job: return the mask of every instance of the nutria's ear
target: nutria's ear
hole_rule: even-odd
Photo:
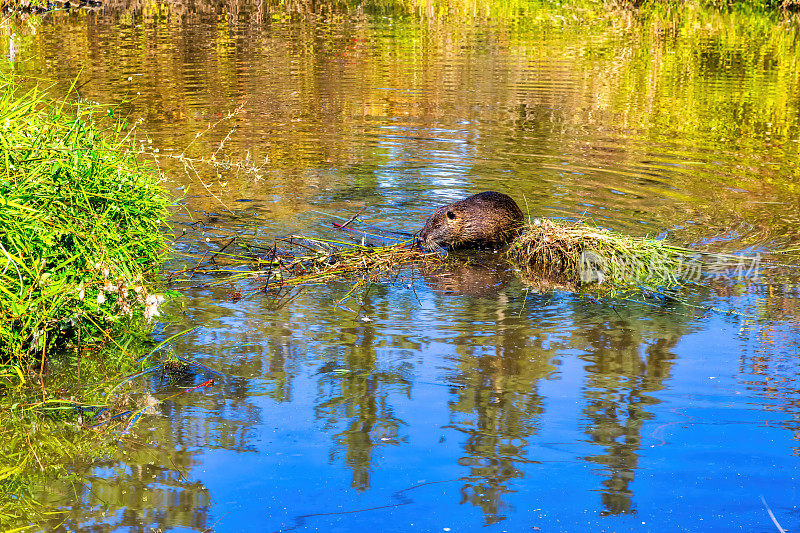
[[[448,210],[446,213],[447,218],[451,220],[454,220],[456,217],[455,213],[452,211]]]

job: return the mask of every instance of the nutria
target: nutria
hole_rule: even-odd
[[[519,234],[523,224],[523,214],[514,200],[505,194],[492,191],[487,191],[439,208],[428,219],[417,237],[420,247],[427,249],[443,246],[451,248],[470,246],[496,247],[507,243]]]

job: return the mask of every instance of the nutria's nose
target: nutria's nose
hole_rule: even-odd
[[[433,240],[423,237],[418,234],[415,238],[413,244],[414,248],[424,251],[430,251],[437,246]]]

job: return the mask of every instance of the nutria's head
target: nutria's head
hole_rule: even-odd
[[[499,246],[505,244],[518,235],[523,223],[523,214],[513,199],[502,193],[487,191],[437,209],[428,219],[418,235],[418,242],[422,248],[429,249],[440,247],[456,248],[466,246]]]

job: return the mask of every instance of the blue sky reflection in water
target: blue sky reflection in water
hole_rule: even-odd
[[[169,483],[139,486],[144,499],[152,505],[163,489],[167,508],[203,503],[183,526],[220,531],[263,530],[357,531],[369,524],[383,531],[495,530],[696,531],[769,531],[772,526],[762,495],[785,527],[794,522],[798,460],[795,324],[778,324],[768,332],[750,320],[712,314],[705,318],[684,316],[681,310],[632,305],[615,310],[577,296],[528,294],[515,282],[488,296],[441,294],[416,281],[417,297],[403,284],[378,285],[359,296],[368,323],[326,302],[341,291],[327,289],[307,291],[277,313],[264,312],[260,295],[197,335],[178,342],[178,354],[193,349],[195,357],[235,377],[178,406],[156,425],[170,432],[173,445],[193,456],[185,470],[172,468],[165,458],[140,450],[140,459],[160,461],[174,475],[180,470],[194,482],[183,488]],[[98,476],[119,484],[137,486],[140,478],[106,471]],[[157,427],[144,432],[165,439]]]
[[[143,416],[114,456],[76,468],[82,483],[56,483],[41,496],[59,514],[50,528],[66,530],[301,531],[776,531],[762,497],[783,528],[798,528],[798,287],[795,270],[765,270],[760,280],[703,279],[690,298],[698,307],[667,303],[601,302],[560,290],[538,293],[509,271],[481,265],[437,277],[416,268],[358,288],[340,305],[353,283],[313,285],[284,300],[237,285],[181,286],[162,336],[201,326],[174,343],[174,351],[226,374],[212,387],[176,397]],[[587,218],[633,235],[668,235],[674,242],[719,251],[767,252],[800,242],[800,208],[796,192],[798,137],[797,52],[791,24],[771,33],[739,14],[690,13],[673,29],[643,20],[580,27],[536,18],[525,24],[466,22],[428,25],[412,17],[258,17],[251,11],[197,13],[179,3],[160,10],[129,7],[82,14],[55,13],[13,37],[18,71],[68,87],[74,81],[89,100],[116,103],[141,122],[142,146],[156,148],[169,183],[187,196],[175,219],[180,251],[213,251],[235,231],[263,245],[285,233],[330,236],[330,214],[347,216],[364,209],[363,220],[387,228],[415,231],[434,206],[486,188],[508,192],[536,216]],[[137,390],[164,397],[214,376],[202,373],[134,381]],[[259,176],[202,164],[209,156],[263,162]],[[195,157],[185,166],[170,156]]]
[[[766,399],[762,376],[743,373],[741,367],[756,346],[740,336],[739,325],[712,318],[669,350],[676,337],[646,332],[639,343],[626,342],[625,324],[598,324],[621,328],[607,338],[583,341],[563,333],[541,341],[552,345],[545,353],[556,368],[532,378],[501,370],[505,367],[532,365],[543,357],[535,339],[510,349],[513,362],[500,360],[509,353],[464,353],[443,343],[424,343],[415,359],[420,368],[407,398],[405,390],[382,390],[378,410],[390,412],[396,421],[386,436],[370,431],[375,448],[370,466],[349,463],[348,440],[333,443],[312,431],[322,422],[312,409],[313,401],[299,398],[319,395],[313,382],[296,394],[303,410],[264,408],[275,416],[278,439],[297,441],[297,455],[254,461],[267,467],[262,487],[271,509],[286,507],[289,524],[296,516],[409,502],[370,519],[359,515],[334,515],[306,520],[324,530],[338,526],[351,531],[365,520],[376,520],[383,529],[432,531],[444,527],[467,531],[480,523],[497,523],[500,529],[517,532],[534,526],[572,532],[588,525],[597,530],[712,530],[769,528],[759,496],[763,494],[775,509],[791,509],[796,499],[797,443],[790,428],[796,423],[779,401]],[[359,437],[364,429],[356,414],[329,431],[337,434],[347,426]],[[580,339],[586,333],[577,316],[560,314]],[[435,338],[441,334],[434,323],[420,323],[420,334]],[[319,399],[326,403],[347,388],[344,383]],[[304,422],[287,432],[282,420],[299,417]],[[392,367],[392,353],[379,351],[378,361]],[[535,306],[526,317],[533,322],[544,309]],[[441,387],[466,381],[467,388]],[[352,489],[370,487],[360,498]],[[339,482],[330,488],[329,474]],[[400,489],[422,485],[397,495]],[[585,313],[604,312],[590,307]],[[391,446],[380,445],[385,437]]]

